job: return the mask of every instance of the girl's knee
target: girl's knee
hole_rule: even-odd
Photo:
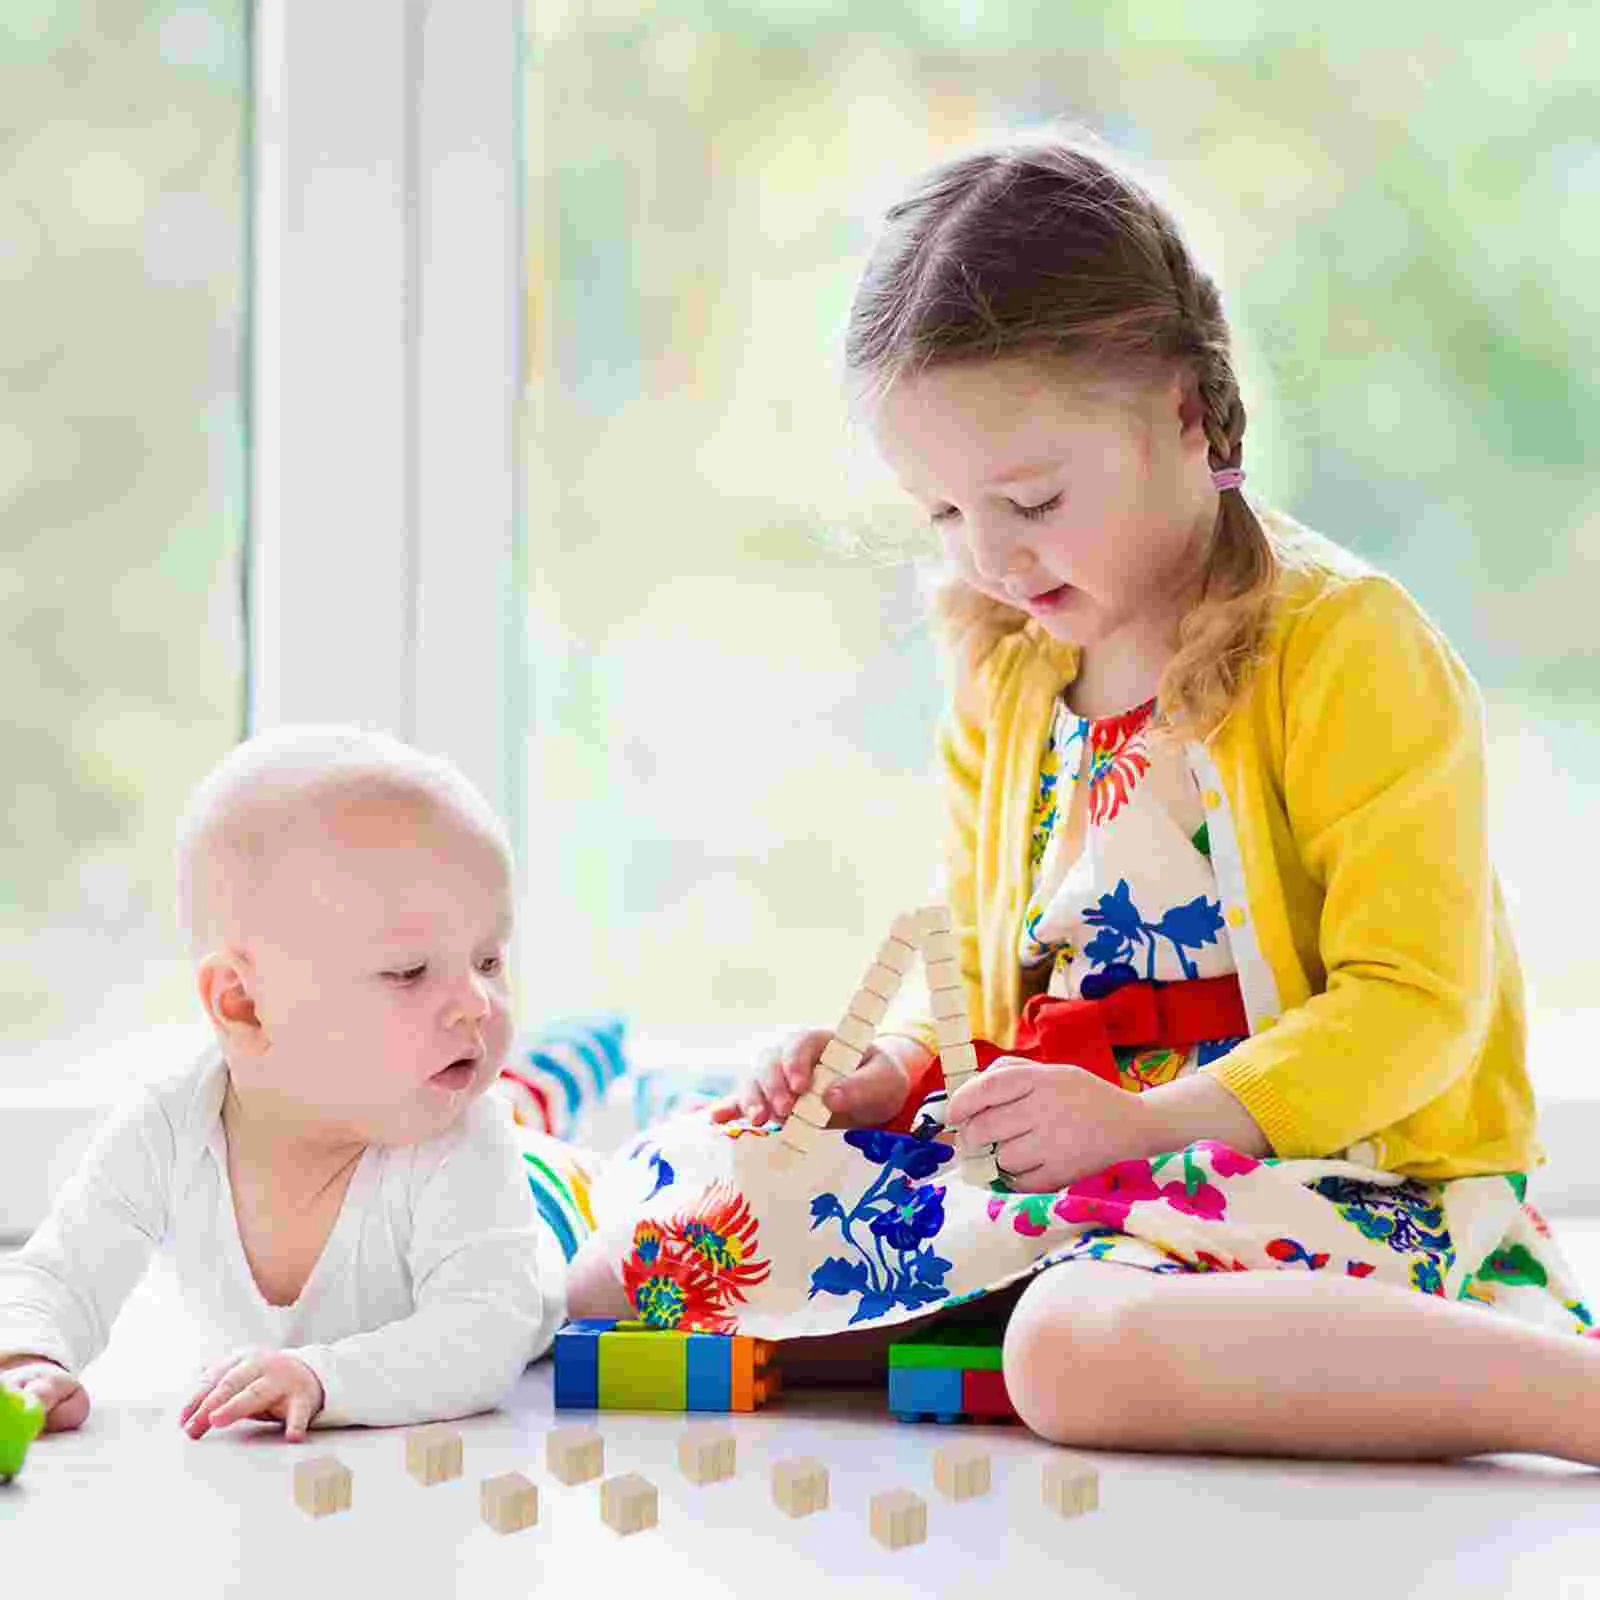
[[[1129,1410],[1149,1400],[1134,1341],[1129,1336],[1139,1303],[1155,1291],[1151,1275],[1137,1268],[1086,1259],[1047,1269],[1031,1283],[1009,1318],[1003,1348],[1003,1368],[1008,1394],[1022,1421],[1035,1432],[1056,1443],[1086,1447],[1114,1447]]]

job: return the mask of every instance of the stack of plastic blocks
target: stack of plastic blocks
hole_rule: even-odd
[[[596,1318],[575,1320],[557,1332],[554,1343],[555,1383],[554,1403],[557,1409],[697,1411],[752,1411],[776,1395],[780,1386],[771,1342],[747,1336],[689,1332],[657,1328],[644,1322]]]
[[[931,1419],[947,1424],[968,1417],[989,1420],[1015,1419],[1017,1414],[1007,1392],[1002,1369],[1003,1328],[974,1326],[931,1328],[893,1343],[889,1350],[888,1408],[899,1420],[911,1423]]]

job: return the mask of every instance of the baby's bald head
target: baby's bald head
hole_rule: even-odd
[[[266,914],[274,868],[299,846],[335,843],[386,815],[423,817],[458,827],[489,841],[501,855],[509,882],[512,856],[503,826],[476,786],[448,759],[426,754],[384,733],[342,724],[301,724],[273,729],[237,745],[199,784],[179,824],[176,850],[178,927],[190,954],[196,961],[225,944],[245,944]]]

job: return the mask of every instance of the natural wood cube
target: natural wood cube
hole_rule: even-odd
[[[975,1047],[970,1043],[962,1045],[952,1045],[940,1052],[941,1068],[947,1083],[953,1076],[968,1075],[976,1072],[978,1067]]]
[[[897,942],[916,948],[920,948],[923,935],[923,930],[920,915],[912,911],[896,917],[890,928],[890,938]]]
[[[601,1518],[619,1534],[630,1534],[656,1525],[658,1520],[658,1497],[656,1487],[648,1480],[635,1472],[604,1480],[601,1486]]]
[[[547,1465],[556,1479],[569,1486],[588,1481],[600,1475],[604,1466],[604,1443],[598,1432],[590,1427],[578,1425],[552,1430],[547,1437]]]
[[[797,1099],[791,1111],[791,1116],[802,1120],[820,1129],[827,1126],[831,1117],[831,1111],[816,1092],[807,1092]]]
[[[679,1441],[679,1462],[685,1475],[696,1484],[703,1485],[732,1477],[735,1473],[736,1443],[734,1435],[728,1429],[712,1426],[687,1429]]]
[[[1000,1175],[995,1155],[991,1152],[963,1158],[961,1162],[961,1175],[966,1182],[983,1186],[990,1185],[999,1179]]]
[[[880,1493],[871,1499],[870,1521],[872,1536],[891,1550],[925,1541],[927,1532],[926,1502],[912,1491],[898,1489]]]
[[[930,991],[930,1011],[935,1020],[958,1019],[965,1023],[967,1019],[966,997],[963,988],[945,988]]]
[[[1099,1479],[1097,1469],[1091,1464],[1078,1458],[1064,1457],[1046,1463],[1041,1478],[1044,1504],[1064,1517],[1071,1517],[1099,1509]]]
[[[973,1042],[970,1021],[963,1007],[960,1015],[943,1018],[935,1018],[934,1024],[937,1041],[941,1055],[949,1047]]]
[[[917,914],[924,941],[929,937],[944,932],[950,932],[953,927],[953,919],[949,906],[940,904],[921,908]]]
[[[463,1442],[460,1433],[441,1424],[410,1430],[406,1437],[406,1464],[408,1472],[421,1484],[430,1486],[461,1476],[463,1460]]]
[[[335,1456],[325,1455],[298,1462],[294,1469],[294,1497],[297,1505],[315,1518],[350,1508],[352,1504],[352,1473]]]
[[[480,1490],[480,1508],[483,1522],[498,1533],[505,1534],[519,1531],[535,1524],[538,1519],[538,1492],[536,1486],[521,1473],[510,1472],[499,1476],[483,1480]]]
[[[931,962],[926,966],[925,973],[926,985],[930,992],[948,989],[960,990],[963,986],[959,961],[951,958]]]
[[[924,961],[930,964],[959,959],[959,943],[954,933],[949,930],[925,935],[920,943]]]
[[[991,1487],[991,1463],[989,1453],[977,1445],[959,1442],[939,1448],[934,1457],[934,1478],[936,1487],[949,1498],[959,1501],[988,1493]]]
[[[823,1130],[799,1117],[791,1116],[782,1126],[777,1136],[778,1143],[796,1154],[805,1153],[815,1149],[821,1142]]]
[[[875,962],[869,969],[859,986],[862,990],[880,997],[887,1001],[892,1000],[898,992],[902,982],[902,975],[898,971]]]
[[[834,1031],[835,1038],[851,1049],[863,1054],[872,1044],[876,1036],[876,1027],[861,1018],[847,1012]]]
[[[919,944],[913,940],[908,942],[891,933],[890,937],[881,944],[875,956],[875,964],[888,968],[903,976],[909,972],[919,957]]]
[[[819,1064],[845,1074],[854,1072],[862,1060],[863,1051],[835,1037],[826,1045],[819,1058]],[[866,1019],[875,1023],[876,1019]]]
[[[881,1024],[887,1012],[889,1002],[885,998],[866,989],[861,989],[854,995],[849,1004],[849,1012],[876,1027]],[[835,1040],[827,1047],[831,1049],[839,1041]]]
[[[802,1457],[779,1461],[772,1468],[772,1489],[775,1503],[791,1517],[796,1518],[827,1508],[829,1502],[829,1475],[826,1465],[816,1458]]]

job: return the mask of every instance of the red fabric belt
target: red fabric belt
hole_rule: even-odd
[[[980,1072],[1001,1056],[1014,1056],[1041,1062],[1076,1066],[1116,1085],[1122,1083],[1112,1047],[1183,1048],[1205,1040],[1247,1036],[1250,1030],[1237,976],[1220,978],[1128,983],[1099,999],[1066,999],[1037,994],[1026,1002],[1019,1020],[1015,1045],[1005,1049],[985,1040],[973,1041]],[[942,1082],[942,1068],[936,1057],[913,1084],[899,1115],[885,1126],[892,1131],[907,1132],[924,1097]]]

